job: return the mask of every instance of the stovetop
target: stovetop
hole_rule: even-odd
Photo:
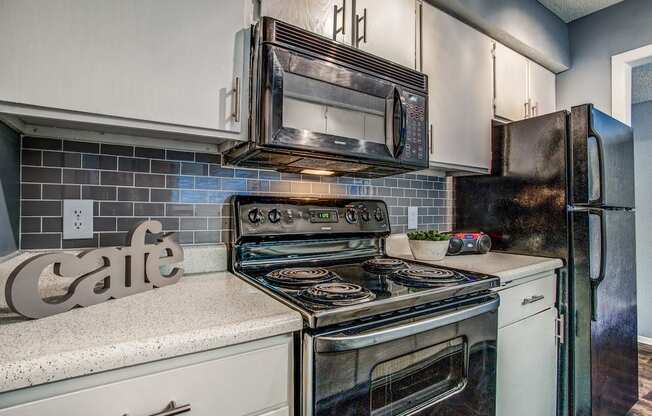
[[[283,266],[283,264],[241,271],[241,275],[302,313],[307,325],[313,328],[353,321],[413,308],[422,308],[486,291],[498,285],[498,278],[491,276],[447,268],[384,256],[376,256],[344,261],[321,261]]]

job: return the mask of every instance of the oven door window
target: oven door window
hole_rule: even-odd
[[[263,140],[269,144],[287,147],[309,152],[315,151],[326,152],[361,159],[379,159],[394,160],[395,142],[403,140],[404,133],[397,121],[398,113],[403,117],[402,108],[396,101],[401,99],[399,87],[382,79],[337,65],[330,62],[272,46],[267,46],[267,90],[271,92],[264,101],[263,113],[268,119],[263,130]]]
[[[417,351],[380,363],[373,368],[371,375],[370,412],[371,416],[391,416],[404,415],[446,398],[462,390],[466,383],[466,344],[463,338],[459,338]]]

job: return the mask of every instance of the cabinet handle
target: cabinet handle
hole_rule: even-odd
[[[191,406],[192,405],[188,404],[177,406],[174,401],[170,401],[166,407],[161,411],[148,416],[172,416],[177,415],[191,411]],[[129,416],[127,413],[122,416]]]
[[[343,35],[345,35],[346,4],[346,0],[342,0],[342,6],[338,7],[336,3],[333,7],[334,8],[333,21],[333,40],[336,40],[338,34],[340,33]],[[341,12],[342,16],[342,24],[339,28],[337,24],[338,16]]]
[[[537,116],[538,114],[538,102],[533,106],[532,107],[532,114],[533,116]]]
[[[522,306],[523,306],[537,302],[542,300],[546,297],[542,295],[535,295],[528,298],[524,298],[522,302]]]
[[[355,16],[355,25],[356,29],[355,34],[355,47],[359,47],[361,40],[364,44],[368,41],[366,40],[367,30],[367,10],[368,9],[364,8],[362,18],[357,13]],[[363,32],[362,36],[359,36],[360,30],[360,25],[361,21],[363,24]]]
[[[429,129],[430,154],[434,153],[433,152],[433,128],[432,124],[430,124]]]
[[[239,122],[240,120],[240,112],[241,114],[240,105],[240,78],[236,76],[235,81],[235,86],[232,92],[234,95],[234,105],[235,107],[232,116],[235,122]]]
[[[524,118],[528,118],[529,116],[529,101],[526,101],[524,104]]]

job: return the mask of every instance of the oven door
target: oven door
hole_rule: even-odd
[[[403,155],[407,141],[408,129],[408,106],[414,106],[416,101],[424,101],[423,97],[408,92],[399,86],[377,77],[301,53],[264,43],[261,50],[263,57],[261,70],[262,74],[260,140],[263,145],[274,146],[299,152],[315,152],[340,156],[347,159],[395,162]],[[313,167],[328,168],[322,165]],[[410,152],[405,152],[407,158]]]
[[[379,327],[369,326],[314,337],[306,335],[306,359],[312,361],[312,367],[304,375],[304,415],[371,416],[425,415],[452,416],[470,415],[495,416],[496,350],[498,297],[490,296],[454,308],[415,317]]]

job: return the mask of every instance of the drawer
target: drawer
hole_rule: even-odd
[[[543,311],[555,305],[556,295],[556,274],[551,274],[545,277],[499,291],[501,302],[499,309],[499,327],[501,328],[515,322]]]
[[[282,344],[269,346],[250,351],[239,351],[235,354],[211,360],[80,390],[0,410],[0,416],[26,416],[55,415],[78,416],[147,416],[160,413],[173,400],[177,406],[190,405],[191,409],[187,414],[195,416],[239,415],[285,416],[289,415],[291,383],[291,341]]]

